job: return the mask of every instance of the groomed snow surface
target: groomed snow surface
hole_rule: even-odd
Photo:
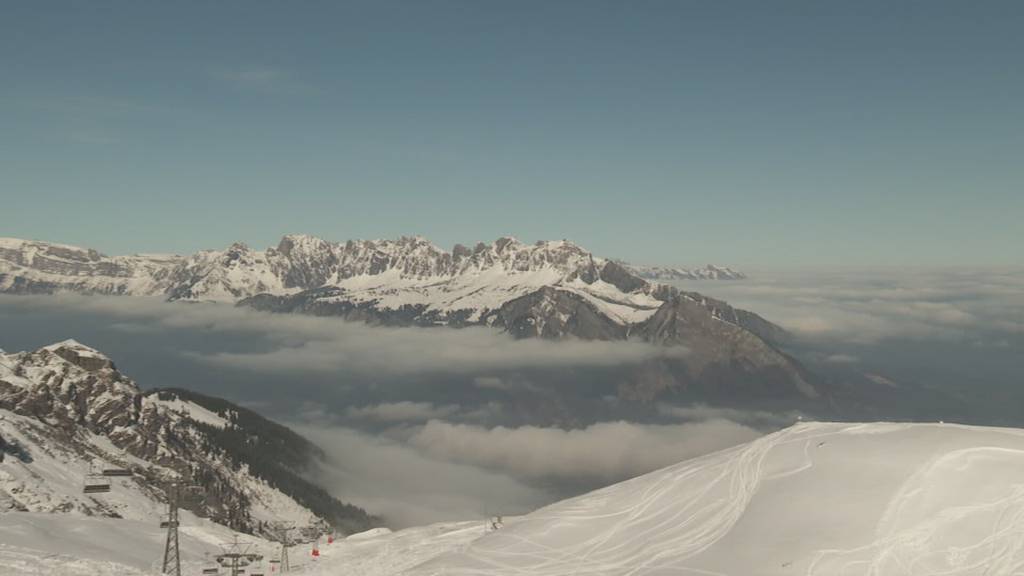
[[[804,423],[740,446],[676,465],[572,499],[557,503],[507,523],[501,530],[486,532],[482,520],[414,528],[393,533],[383,530],[321,545],[321,556],[313,561],[306,545],[292,552],[303,574],[360,576],[417,575],[729,575],[796,574],[810,576],[884,575],[1024,575],[1024,430],[988,428],[941,424],[854,424]],[[34,557],[44,569],[64,537],[55,527],[43,549],[23,538],[10,546],[8,536],[28,513],[0,514],[0,567],[14,558]],[[83,543],[67,536],[72,556],[85,557]],[[0,572],[6,574],[78,574],[72,571]],[[89,574],[136,574],[95,568]]]

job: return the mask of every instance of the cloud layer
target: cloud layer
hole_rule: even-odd
[[[434,420],[427,423],[410,438],[409,443],[435,458],[500,470],[519,478],[611,482],[645,473],[667,465],[751,440],[761,435],[757,430],[721,418],[708,421],[673,425],[646,425],[620,421],[596,423],[585,428],[565,430],[558,428],[527,426],[515,428],[496,427],[492,428]]]
[[[495,330],[481,327],[458,329],[375,327],[334,318],[266,313],[227,305],[170,303],[148,298],[62,296],[0,296],[4,306],[97,313],[116,319],[114,326],[120,330],[134,333],[171,328],[200,330],[212,333],[247,333],[262,339],[265,344],[261,349],[229,350],[195,350],[184,353],[191,359],[211,366],[265,373],[355,373],[382,376],[420,375],[431,372],[469,374],[487,370],[575,367],[608,367],[640,363],[657,357],[681,357],[686,350],[679,347],[670,348],[639,342],[594,342],[574,341],[554,342],[536,339],[517,340]]]
[[[721,419],[674,425],[647,425],[618,421],[567,430],[537,427],[491,428],[433,420],[424,425],[371,435],[349,428],[293,422],[291,426],[323,447],[329,457],[316,478],[341,499],[359,503],[400,526],[445,520],[481,518],[494,514],[521,514],[584,489],[606,485],[688,459],[754,439],[762,434],[747,426]]]
[[[872,343],[891,338],[962,340],[974,341],[980,338],[997,342],[1007,335],[1017,337],[1024,335],[1024,269],[975,270],[951,269],[920,270],[882,270],[810,271],[756,275],[743,282],[683,283],[686,288],[701,291],[758,313],[807,339],[829,339],[854,343]]]

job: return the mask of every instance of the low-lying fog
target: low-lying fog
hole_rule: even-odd
[[[323,446],[330,457],[318,479],[340,497],[385,516],[396,525],[523,512],[565,496],[741,442],[795,421],[796,414],[699,405],[625,405],[616,398],[617,385],[633,366],[659,356],[686,353],[637,343],[515,341],[487,329],[458,330],[374,328],[329,318],[271,315],[220,305],[180,304],[133,298],[0,296],[0,346],[8,351],[31,349],[72,337],[105,352],[144,388],[183,387],[228,398],[290,425]],[[679,284],[758,313],[794,332],[791,350],[815,372],[835,382],[857,382],[864,377],[907,392],[909,406],[879,407],[879,417],[961,420],[974,423],[1024,426],[1024,381],[1024,270],[872,271],[759,273],[746,281]]]

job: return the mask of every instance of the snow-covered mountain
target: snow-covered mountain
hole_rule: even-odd
[[[422,288],[461,279],[460,286],[475,278],[475,285],[502,284],[494,288],[520,295],[519,287],[528,288],[581,279],[586,286],[598,280],[605,262],[568,241],[542,242],[527,246],[511,238],[502,238],[490,244],[478,243],[473,249],[458,245],[449,253],[420,237],[404,237],[397,240],[360,240],[336,243],[304,235],[287,235],[276,246],[260,252],[237,242],[224,250],[206,250],[189,256],[143,255],[109,257],[90,249],[18,239],[0,239],[0,291],[19,293],[45,293],[65,291],[106,294],[163,295],[172,300],[230,301],[263,293],[284,294],[328,286],[363,292],[387,286],[378,296],[391,295],[381,306],[394,307],[409,303],[397,295],[404,292],[420,292]],[[451,306],[465,297],[455,286],[445,291],[453,296],[435,303],[442,308],[461,309],[471,306],[470,301]]]
[[[209,250],[186,256],[161,255],[105,256],[92,249],[0,237],[0,291],[10,293],[50,293],[63,291],[102,294],[164,296],[171,300],[223,301],[232,302],[257,295],[294,296],[313,289],[301,299],[328,302],[345,301],[357,307],[406,312],[409,321],[422,324],[477,323],[504,304],[548,286],[586,300],[611,320],[626,325],[649,317],[673,291],[647,282],[639,276],[680,269],[630,266],[601,258],[568,241],[543,241],[528,245],[508,237],[470,247],[458,245],[449,253],[420,237],[335,243],[304,235],[287,235],[276,246],[260,252],[237,242],[224,250]],[[686,277],[717,278],[741,276],[726,268],[709,266]]]
[[[164,296],[170,300],[241,302],[264,309],[333,313],[392,324],[447,325],[487,324],[509,326],[514,320],[502,311],[508,304],[562,299],[573,301],[623,333],[632,325],[648,319],[678,291],[645,281],[618,263],[597,257],[569,241],[540,242],[527,245],[507,236],[490,244],[480,243],[471,249],[459,244],[449,253],[420,237],[404,237],[397,240],[353,241],[335,244],[312,236],[290,235],[263,252],[236,243],[222,251],[204,251],[188,256],[105,256],[93,250],[34,241],[0,238],[0,291],[10,293],[51,293],[63,291],[100,294]],[[578,337],[606,337],[605,330],[580,328]],[[549,336],[542,327],[532,331]]]
[[[349,531],[365,529],[373,521],[360,509],[338,502],[297,474],[320,454],[314,446],[291,431],[228,402],[178,390],[144,392],[117,370],[112,360],[88,346],[70,340],[29,352],[0,354],[0,511],[64,513],[151,521],[160,517],[166,504],[164,488],[174,480],[196,488],[202,497],[188,500],[185,508],[238,531],[264,533],[268,523],[285,520],[317,532],[330,524]],[[85,493],[85,485],[98,482],[111,484],[110,492]],[[110,470],[121,470],[122,475],[104,476]]]
[[[470,248],[458,245],[449,253],[420,237],[335,243],[309,236],[288,235],[276,246],[260,252],[237,243],[222,251],[204,251],[188,256],[142,256],[108,257],[91,250],[31,241],[0,238],[0,293],[75,293],[162,296],[170,300],[230,302],[264,311],[315,314],[385,325],[458,327],[478,325],[504,330],[516,337],[574,338],[608,340],[636,339],[691,348],[684,365],[649,371],[666,375],[640,395],[699,382],[725,383],[748,382],[764,390],[785,390],[806,398],[820,397],[799,364],[776,347],[786,334],[781,328],[752,313],[730,307],[726,303],[643,279],[616,261],[601,258],[568,241],[546,241],[528,245],[508,237]]]
[[[740,280],[748,277],[742,272],[731,268],[709,264],[701,268],[686,268],[663,266],[652,266],[631,264],[619,262],[626,268],[635,275],[648,280],[665,281],[692,280]]]

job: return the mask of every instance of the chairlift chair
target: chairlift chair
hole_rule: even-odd
[[[120,477],[131,476],[133,472],[129,469],[119,468],[107,468],[102,471],[102,476],[115,477]]]
[[[214,575],[219,574],[220,570],[218,567],[207,567],[202,570],[202,574],[207,575]]]

